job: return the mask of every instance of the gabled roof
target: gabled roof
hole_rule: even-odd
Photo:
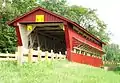
[[[69,23],[70,23],[80,29],[84,32],[86,33],[95,39],[103,44],[106,44],[100,40],[100,39],[93,35],[81,26],[75,22],[72,21],[64,17],[54,13],[48,10],[41,7],[38,7],[34,9],[29,12],[26,13],[21,16],[14,19],[15,20],[10,21],[7,23],[8,25],[13,26],[13,22],[14,23],[23,18],[26,16],[30,15],[30,14],[35,12],[39,10],[46,12],[49,14],[50,14],[63,20],[68,22]]]

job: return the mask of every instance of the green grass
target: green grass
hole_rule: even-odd
[[[0,83],[120,83],[120,75],[115,73],[111,71],[106,71],[102,69],[80,64],[68,62],[66,61],[61,61],[45,62],[44,60],[44,62],[29,64],[25,64],[21,66],[17,66],[15,62],[0,62]]]

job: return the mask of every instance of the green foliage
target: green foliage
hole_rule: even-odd
[[[35,63],[29,64],[25,63],[21,66],[15,64],[17,63],[13,62],[0,62],[0,70],[3,70],[1,71],[0,72],[0,83],[119,83],[120,81],[120,75],[116,74],[113,72],[109,71],[105,71],[99,68],[95,68],[87,65],[77,64],[78,63],[73,63],[66,61],[54,61],[50,64],[47,63],[49,62],[44,62],[44,61],[39,63]]]
[[[104,56],[104,60],[111,61],[115,61],[119,62],[120,60],[120,50],[119,45],[115,44],[109,44],[105,46],[104,45],[104,49],[106,53]]]
[[[9,2],[8,5],[4,8],[1,7],[0,11],[0,17],[1,15],[0,22],[0,52],[4,52],[9,51],[10,52],[14,52],[16,44],[16,40],[15,35],[14,28],[9,28],[11,27],[7,26],[6,22],[12,17],[10,16],[9,16],[11,11],[10,8]],[[1,2],[0,5],[1,6]]]
[[[113,71],[116,73],[120,75],[120,66],[116,67]]]
[[[66,4],[66,0],[59,0],[59,1],[56,1],[56,0],[48,0],[48,1],[42,1],[40,0],[40,2],[38,4],[39,6],[43,7],[55,13],[59,14],[59,15],[66,16],[67,13],[68,13],[68,8],[70,7]],[[38,0],[39,1],[39,0]]]

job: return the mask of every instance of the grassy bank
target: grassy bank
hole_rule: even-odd
[[[73,63],[65,61],[55,61],[53,62],[44,62],[29,64],[25,64],[22,66],[17,66],[15,62],[0,62],[0,83],[119,83],[120,81],[120,75],[115,73],[111,71],[106,71],[102,69],[98,68],[90,67],[92,66],[83,65],[75,63]]]

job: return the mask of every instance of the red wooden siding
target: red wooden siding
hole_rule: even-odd
[[[22,46],[22,39],[21,39],[19,27],[17,27],[15,28],[16,32],[17,40],[17,44],[18,46]]]
[[[65,35],[66,45],[66,49],[67,53],[66,58],[69,60],[71,60],[70,55],[71,57],[71,47],[70,43],[71,43],[69,35],[70,35],[68,31],[68,26],[64,26],[65,30]]]
[[[76,39],[86,44],[99,50],[102,51],[102,47],[86,39],[80,35],[70,28],[69,27],[69,32],[71,39],[75,38]],[[72,41],[73,40],[71,40],[71,41]]]
[[[82,63],[83,64],[87,64],[97,67],[99,67],[103,65],[102,59],[96,58],[91,56],[87,56],[80,54],[72,53],[72,61],[75,62]]]
[[[68,29],[68,33],[67,34],[69,39],[69,43],[67,44],[71,44],[69,46],[69,50],[67,50],[69,54],[67,54],[67,58],[70,58],[68,59],[75,62],[79,62],[80,63],[92,65],[98,67],[102,66],[102,60],[98,58],[93,57],[80,54],[74,53],[72,53],[72,47],[77,44],[81,44],[79,43],[74,44],[76,43],[73,41],[73,38],[75,38],[83,43],[84,43],[99,50],[100,51],[102,51],[102,47],[92,42],[87,40],[83,37],[71,29],[73,27],[69,25],[67,31]]]
[[[36,15],[44,15],[44,18],[45,22],[64,22],[62,23],[66,24],[66,21],[62,20],[57,17],[53,16],[53,15],[43,11],[39,10],[40,11],[35,11],[35,12],[30,14],[26,16],[22,19],[19,19],[16,23],[15,21],[14,26],[17,26],[17,23],[22,22],[35,22],[36,18]]]

